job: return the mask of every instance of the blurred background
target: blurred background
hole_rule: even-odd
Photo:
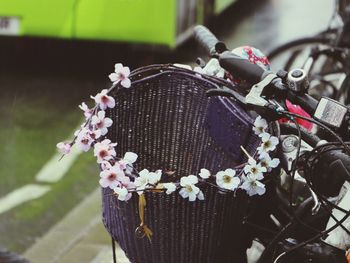
[[[252,45],[265,52],[281,44],[298,37],[312,35],[326,28],[333,12],[334,0],[132,0],[0,0],[0,247],[5,247],[17,253],[23,254],[33,262],[55,262],[47,259],[55,257],[56,262],[111,262],[111,258],[105,254],[109,245],[109,238],[101,225],[99,213],[98,170],[92,154],[75,154],[59,163],[55,144],[70,137],[82,120],[82,115],[77,106],[83,101],[91,104],[90,96],[111,85],[107,76],[114,70],[114,64],[120,62],[132,69],[153,63],[179,63],[192,64],[202,53],[190,38],[192,26],[196,24],[205,24],[232,49],[241,45]]]

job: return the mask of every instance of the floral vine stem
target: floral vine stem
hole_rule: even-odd
[[[251,156],[250,155],[245,148],[241,145],[240,147],[243,152],[247,157],[249,159],[251,159],[253,157]]]

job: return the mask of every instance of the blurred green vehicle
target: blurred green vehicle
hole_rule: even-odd
[[[204,23],[211,17],[220,12],[236,0],[0,0],[0,35],[35,36],[74,39],[106,40],[126,42],[163,45],[173,47],[185,40],[194,24]]]

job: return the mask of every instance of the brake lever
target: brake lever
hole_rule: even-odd
[[[209,97],[217,96],[228,97],[239,103],[242,106],[248,110],[252,110],[258,113],[258,114],[271,121],[273,121],[281,118],[281,115],[277,112],[279,111],[276,110],[281,108],[285,109],[287,108],[285,103],[286,102],[282,100],[280,101],[274,100],[274,104],[270,101],[266,101],[263,106],[261,105],[251,104],[246,102],[246,97],[243,96],[239,93],[226,87],[222,87],[224,88],[216,89],[211,89],[206,92],[206,95]]]
[[[245,97],[233,90],[226,87],[222,87],[224,88],[216,89],[211,89],[206,92],[207,97],[220,96],[233,98],[236,101],[245,105],[246,105],[245,101]]]

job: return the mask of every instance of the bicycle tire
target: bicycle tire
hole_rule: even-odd
[[[305,50],[307,45],[309,49],[313,45],[332,45],[332,39],[329,34],[334,33],[334,29],[333,31],[326,31],[316,36],[312,37],[307,37],[294,40],[286,43],[271,50],[267,55],[269,60],[276,60],[281,57],[286,56],[286,57],[282,64],[283,69],[288,71],[295,66],[296,61],[298,60]],[[329,61],[333,61],[332,65],[335,65],[336,61],[340,61],[334,57],[330,55],[323,55],[323,57],[326,56],[326,60],[320,64],[321,66],[315,75],[327,75],[329,70]],[[316,59],[313,63],[310,69],[312,71],[317,63],[320,63],[319,59]],[[345,86],[350,87],[345,83],[341,85],[343,87],[340,95],[344,95]],[[329,96],[335,98],[340,92],[341,87],[340,89]],[[345,73],[348,71],[343,68],[341,71]],[[312,72],[313,74],[309,76],[311,80],[315,72]],[[347,100],[348,103],[350,96],[350,94],[345,97],[349,98]],[[326,85],[327,83],[325,82],[322,84]],[[325,88],[320,87],[324,90]]]
[[[322,44],[329,44],[336,38],[332,37],[335,33],[336,35],[338,31],[337,27],[332,29],[327,29],[313,36],[309,37],[301,37],[278,46],[267,52],[267,57],[270,59],[274,59],[274,57],[283,52],[287,50],[296,46],[307,44],[319,43]]]
[[[317,37],[307,37],[296,39],[276,47],[268,52],[267,51],[267,55],[268,59],[273,59],[281,53],[282,53],[294,47],[295,47],[307,44],[329,44],[331,41],[332,40],[326,37],[320,37],[315,36]]]

